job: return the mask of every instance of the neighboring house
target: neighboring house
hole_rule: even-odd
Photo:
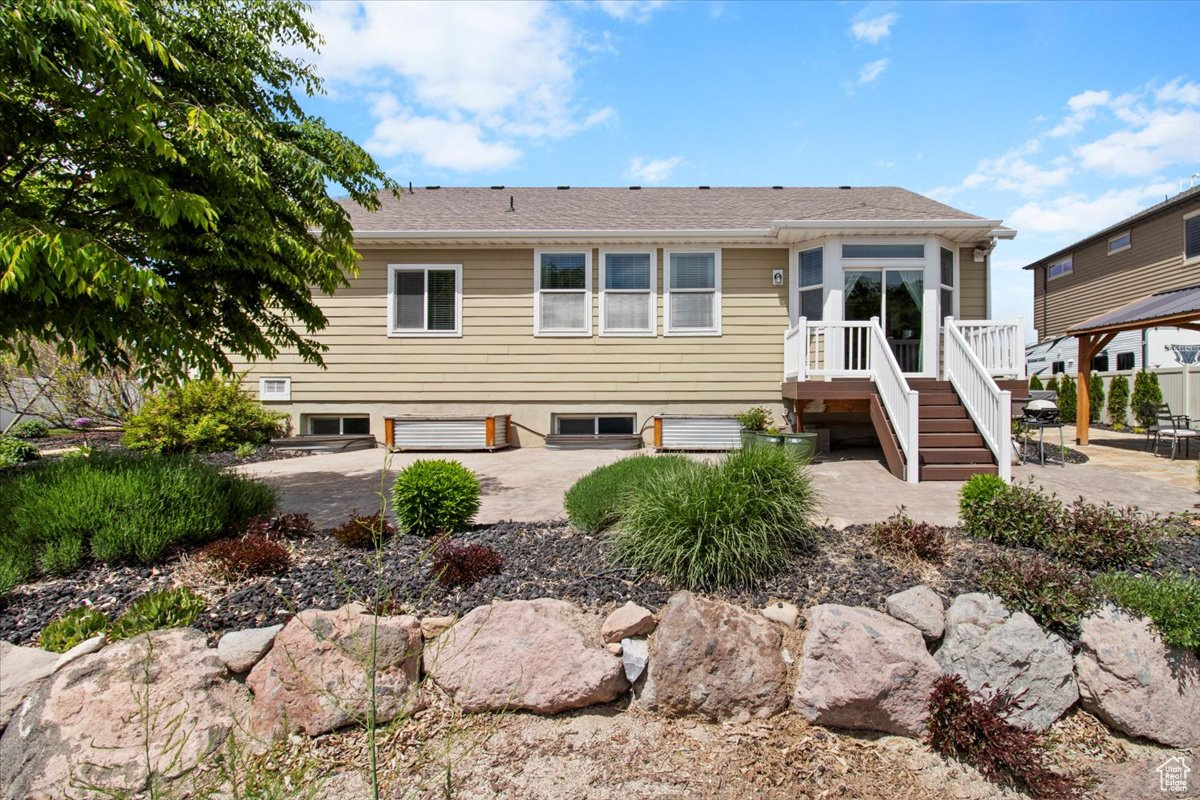
[[[1068,328],[1159,291],[1200,285],[1200,186],[1196,186],[1026,266],[1034,278],[1034,327],[1038,328],[1039,342],[1030,351],[1030,371],[1044,375],[1054,372],[1055,362],[1061,362],[1064,371],[1075,373],[1074,337],[1067,337]],[[1170,345],[1193,345],[1199,342],[1194,332],[1185,332],[1173,327],[1127,333],[1111,341],[1097,358],[1108,361],[1096,366],[1105,370],[1141,368],[1161,364],[1186,363],[1183,357],[1162,359]],[[1067,336],[1063,350],[1056,341]]]
[[[603,445],[610,437],[651,436],[658,415],[729,417],[754,405],[767,405],[797,426],[865,424],[879,434],[895,472],[917,480],[917,403],[908,379],[934,381],[942,377],[944,317],[981,321],[988,316],[990,252],[997,239],[1016,235],[997,221],[977,217],[900,188],[835,188],[426,188],[383,198],[378,213],[347,204],[361,255],[360,275],[336,295],[316,297],[330,324],[317,338],[327,346],[325,371],[286,353],[273,362],[250,365],[249,380],[267,400],[290,412],[300,433],[368,433],[391,443],[396,417],[499,417],[514,444],[538,446],[565,438]],[[965,323],[960,335],[990,343],[989,372],[1023,377],[1023,344],[1016,324]],[[920,432],[923,445],[979,449],[983,444],[945,383],[929,383],[932,404],[944,403],[957,424]],[[995,385],[986,373],[972,392],[994,393]],[[960,382],[970,368],[955,358]]]
[[[1184,365],[1197,365],[1200,361],[1200,331],[1169,327],[1119,332],[1093,360],[1092,369],[1101,372],[1172,369]],[[1063,336],[1043,340],[1025,348],[1029,374],[1039,376],[1043,382],[1055,374],[1065,373],[1075,376],[1077,368],[1078,340],[1073,336]]]

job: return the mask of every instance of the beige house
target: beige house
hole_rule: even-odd
[[[986,450],[984,439],[964,412],[950,431],[917,431],[919,389],[936,401],[961,408],[950,382],[972,370],[972,393],[998,392],[994,377],[1024,377],[1019,324],[989,322],[989,257],[996,240],[1015,235],[997,220],[981,218],[896,187],[783,188],[496,188],[428,187],[385,198],[375,214],[348,204],[361,256],[359,276],[347,288],[317,299],[330,324],[318,337],[328,348],[324,371],[291,355],[249,366],[248,379],[263,399],[290,413],[301,434],[368,433],[395,445],[397,426],[417,419],[490,418],[487,444],[539,446],[567,441],[601,445],[640,435],[652,444],[661,419],[726,419],[754,404],[771,407],[781,425],[830,427],[836,441],[841,430],[865,425],[897,453],[897,472],[912,480],[938,472],[917,448]],[[981,352],[966,366],[951,334]],[[954,443],[930,439],[939,433],[958,434]],[[986,460],[995,472],[996,452]]]

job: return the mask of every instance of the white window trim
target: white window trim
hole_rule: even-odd
[[[1182,253],[1185,265],[1189,265],[1200,264],[1200,252],[1189,257],[1187,253],[1186,233],[1187,221],[1200,215],[1200,209],[1196,210],[1183,215],[1184,225],[1184,246]]]
[[[291,387],[292,381],[290,377],[284,376],[261,376],[259,380],[259,400],[263,402],[291,402]],[[285,389],[281,392],[268,392],[266,388],[267,381],[285,381]]]
[[[1047,263],[1046,268],[1046,276],[1048,281],[1060,279],[1068,275],[1073,274],[1073,254],[1063,257],[1053,262]],[[1060,266],[1069,262],[1071,268],[1066,272],[1059,275],[1050,275],[1051,269],[1056,266]]]
[[[599,255],[599,315],[601,336],[645,337],[657,335],[657,320],[658,316],[657,299],[657,276],[658,270],[656,249],[618,249],[600,250]],[[606,288],[606,257],[610,254],[625,254],[648,255],[650,274],[648,295],[649,293],[649,327],[644,329],[623,329],[609,330],[606,325],[606,296],[609,292],[617,294],[643,294],[648,290],[610,290]]]
[[[1132,241],[1131,230],[1127,230],[1110,238],[1109,237],[1107,254],[1110,255],[1116,254],[1131,249],[1132,245]],[[1121,247],[1114,249],[1112,247],[1112,242],[1123,237],[1129,237],[1128,243]]]
[[[533,281],[534,299],[533,332],[535,337],[591,337],[593,330],[592,295],[592,249],[553,248],[555,249],[535,249],[533,263]],[[578,330],[544,330],[540,328],[541,312],[541,296],[544,291],[548,293],[575,294],[581,291],[576,289],[566,290],[543,290],[540,286],[541,260],[542,254],[578,254],[583,253],[585,257],[585,287],[582,291],[585,298],[585,314],[586,328]]]
[[[722,336],[722,252],[720,248],[676,248],[663,250],[663,324],[664,336]],[[709,329],[673,329],[670,322],[670,305],[671,285],[670,274],[672,254],[696,254],[698,253],[710,253],[714,255],[714,286],[712,290],[705,289],[674,290],[682,294],[691,293],[712,292],[714,297],[714,327]]]
[[[387,299],[387,316],[386,328],[388,338],[462,338],[462,264],[388,264]],[[455,276],[455,328],[451,331],[436,331],[409,329],[400,329],[395,327],[395,274],[400,271],[423,271],[425,283],[423,315],[427,315],[428,270],[447,270],[453,269]]]

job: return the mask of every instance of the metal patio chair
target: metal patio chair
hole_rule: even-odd
[[[1171,440],[1171,460],[1175,459],[1179,444],[1182,440],[1185,450],[1185,458],[1190,456],[1190,441],[1200,436],[1200,431],[1194,430],[1190,427],[1191,421],[1186,415],[1172,415],[1168,404],[1163,404],[1158,407],[1156,414],[1156,428],[1154,452],[1156,456],[1165,438]]]

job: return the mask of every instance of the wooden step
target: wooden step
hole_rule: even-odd
[[[960,406],[961,402],[956,394],[952,392],[919,392],[919,406]]]
[[[954,391],[952,385],[949,381],[923,378],[908,379],[909,387],[920,392],[938,392],[945,393]]]
[[[921,465],[919,469],[920,481],[965,481],[977,474],[998,474],[998,469],[995,464],[976,464],[966,465],[944,464]]]
[[[921,397],[919,404],[919,419],[923,420],[932,419],[968,419],[968,411],[961,405],[956,406],[936,405],[924,405],[924,397]]]
[[[923,418],[918,421],[919,433],[972,433],[977,432],[974,423],[968,418],[939,419],[933,418]]]
[[[927,448],[919,450],[920,464],[994,464],[993,454],[986,448]]]
[[[977,448],[985,446],[982,436],[977,433],[927,433],[919,432],[918,439],[918,447],[920,451],[926,448]]]

